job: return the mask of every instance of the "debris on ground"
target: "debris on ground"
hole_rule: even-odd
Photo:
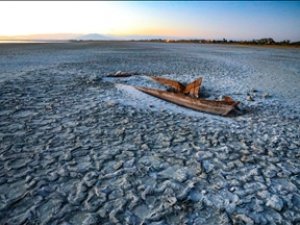
[[[246,99],[248,100],[246,101],[254,101],[254,99],[251,95],[247,95]]]
[[[187,94],[193,97],[199,97],[200,88],[202,83],[202,79],[201,77],[190,83],[186,85],[185,85],[181,83],[180,82],[165,78],[155,76],[157,77],[150,77],[155,81],[156,81],[161,84],[171,87],[174,91],[184,94]]]
[[[118,71],[115,73],[111,73],[106,76],[109,77],[128,77],[136,75],[140,75],[139,74],[138,72],[126,72]]]
[[[152,79],[162,84],[172,88],[171,90],[167,91],[150,88],[142,87],[135,87],[136,89],[145,93],[153,96],[176,104],[182,106],[196,110],[210,113],[225,116],[236,109],[239,102],[234,101],[231,97],[227,96],[223,96],[222,100],[212,100],[201,98],[199,98],[199,94],[202,81],[201,77],[190,83],[185,85],[177,81],[161,77],[152,77]]]

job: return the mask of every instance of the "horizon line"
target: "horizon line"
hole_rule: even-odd
[[[279,40],[274,39],[271,35],[267,37],[266,36],[262,37],[250,38],[245,39],[241,38],[229,38],[225,36],[212,38],[207,38],[199,36],[190,36],[168,35],[158,35],[160,34],[154,35],[131,34],[125,35],[107,34],[93,33],[35,33],[37,34],[19,35],[0,35],[0,41],[29,41],[27,42],[34,41],[59,41],[82,40],[93,40],[97,41],[104,40],[110,41],[117,40],[141,40],[158,39],[181,40],[216,40],[214,41],[221,40],[225,40],[223,39],[234,41],[250,41],[262,39],[271,38],[276,42],[288,41],[293,42],[299,42],[300,38],[296,40],[285,39]]]
[[[275,41],[271,38],[266,38],[246,40],[233,40],[229,39],[225,41],[224,40],[224,39],[194,39],[196,38],[190,39],[171,39],[155,38],[151,39],[147,38],[142,38],[144,39],[101,39],[103,40],[89,39],[85,40],[79,39],[35,39],[30,40],[28,39],[16,40],[18,39],[12,40],[1,40],[0,38],[0,44],[7,43],[7,44],[12,43],[57,43],[92,42],[152,42],[175,43],[184,43],[207,44],[242,44],[267,45],[283,45],[281,44],[288,45],[298,45],[300,44],[300,40],[298,41],[291,41],[287,40],[279,41]],[[266,40],[270,39],[273,40],[273,41],[269,42]],[[265,41],[261,42],[259,42],[263,40]]]

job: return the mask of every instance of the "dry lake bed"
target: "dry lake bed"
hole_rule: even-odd
[[[0,224],[153,224],[300,224],[300,49],[230,46],[220,45],[114,42],[82,43],[24,44],[0,44]],[[201,76],[203,80],[202,94],[211,100],[227,94],[240,102],[241,114],[229,117],[222,117],[189,110],[138,92],[130,85],[165,88],[153,82],[147,76],[158,75],[184,82],[189,82]],[[127,78],[107,78],[106,75],[117,71],[132,72],[138,74]]]

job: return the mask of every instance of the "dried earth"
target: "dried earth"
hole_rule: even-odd
[[[283,49],[211,45],[114,42],[92,43],[38,44],[0,44],[0,224],[209,224],[300,224],[300,100],[300,49]],[[225,118],[185,109],[140,93],[129,85],[136,85],[165,88],[148,80],[148,75],[159,75],[187,82],[203,76],[204,96],[211,98],[228,95],[241,102],[242,115]],[[140,75],[124,78],[108,78],[104,76],[117,71],[132,71]]]

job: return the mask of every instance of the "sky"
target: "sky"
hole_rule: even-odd
[[[162,2],[136,1],[110,1],[92,1],[88,2],[78,1],[74,2],[68,1],[64,2],[36,1],[30,2],[0,1],[0,37],[19,37],[61,39],[68,39],[83,34],[95,33],[117,37],[156,37],[189,38],[221,39],[248,40],[269,37],[273,38],[277,41],[288,39],[294,41],[300,41],[300,1],[277,1],[271,2],[263,1],[233,1],[229,2],[205,1],[166,1]]]

